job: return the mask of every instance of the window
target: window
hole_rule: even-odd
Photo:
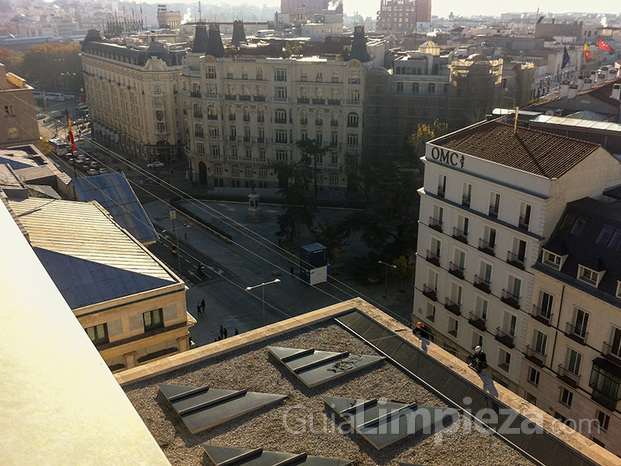
[[[616,356],[617,358],[621,358],[621,329],[616,327],[612,328],[612,335],[610,343],[605,343],[605,349],[607,353]]]
[[[499,362],[498,367],[506,372],[508,372],[510,368],[511,357],[511,353],[500,348],[499,353]]]
[[[286,161],[288,160],[288,156],[287,151],[281,150],[277,150],[276,153],[276,159],[279,161]]]
[[[275,123],[287,123],[287,113],[285,110],[281,109],[277,109],[275,112]]]
[[[438,187],[437,192],[438,196],[443,197],[445,196],[446,188],[446,175],[443,174],[439,174],[438,181]]]
[[[252,178],[253,176],[253,171],[252,167],[246,167],[245,170],[245,176],[248,178]]]
[[[276,99],[281,100],[285,100],[287,97],[287,89],[286,87],[282,87],[278,86],[280,87],[276,87],[275,91],[275,95]]]
[[[492,264],[488,263],[482,260],[480,264],[479,275],[480,273],[479,278],[483,279],[488,286],[491,282],[492,274]]]
[[[265,149],[260,149],[259,154],[259,158],[261,161],[265,161],[266,159],[266,153]]]
[[[275,71],[275,81],[279,81],[282,82],[287,81],[287,76],[286,69],[277,68]]]
[[[608,431],[610,419],[610,416],[604,412],[599,410],[597,410],[596,415],[597,423],[599,430],[604,431]]]
[[[245,158],[247,159],[251,159],[252,157],[252,149],[250,148],[245,148]]]
[[[163,121],[164,119],[164,112],[160,110],[158,110],[155,112],[156,116],[156,120],[159,121]]]
[[[476,315],[483,320],[487,320],[488,311],[489,305],[489,301],[479,296],[476,296],[475,303],[475,305]]]
[[[538,307],[537,311],[539,316],[547,321],[549,321],[551,318],[554,299],[552,295],[544,291],[540,291],[539,294]]]
[[[572,392],[568,389],[564,387],[561,387],[559,400],[560,402],[568,407],[571,407],[573,399],[573,392]]]
[[[158,133],[162,133],[166,132],[166,127],[165,123],[157,123],[157,131]]]
[[[351,147],[357,147],[358,145],[358,135],[356,134],[348,134],[347,137],[347,145]]]
[[[543,263],[557,270],[560,270],[562,262],[562,257],[549,251],[544,249],[543,252]]]
[[[437,239],[432,237],[431,240],[431,252],[436,255],[435,256],[439,258],[440,257],[441,241]]]
[[[454,264],[458,266],[461,270],[465,269],[466,254],[463,250],[455,249],[454,260]]]
[[[356,129],[359,125],[359,116],[358,114],[354,112],[350,112],[349,114],[348,112],[348,118],[347,123],[348,127],[356,127]]]
[[[330,177],[329,181],[331,185],[337,185],[338,183],[338,174],[334,173],[332,173],[331,175],[330,173]]]
[[[593,286],[597,286],[599,279],[599,272],[593,270],[579,264],[578,273],[578,279],[579,279]]]
[[[569,347],[567,354],[567,370],[575,375],[579,375],[582,355]]]
[[[397,86],[396,89],[397,93],[403,93],[404,91],[404,83],[402,82],[397,82]]]
[[[436,312],[435,305],[434,305],[430,303],[427,303],[426,310],[426,317],[430,322],[434,322],[435,320],[435,310]]]
[[[586,337],[589,318],[589,314],[580,308],[576,308],[574,316],[573,334],[583,339],[587,338]]]
[[[470,207],[471,202],[472,188],[472,184],[468,183],[464,183],[463,185],[462,196],[462,205],[466,207]]]
[[[492,217],[497,218],[498,216],[500,201],[500,195],[501,194],[492,192],[490,195],[490,199],[489,214]]]
[[[436,87],[435,83],[429,83],[428,86],[428,94],[435,94],[436,92]]]
[[[109,343],[107,325],[105,322],[104,324],[100,324],[92,327],[86,328],[86,332],[90,338],[92,342],[96,345],[105,343]]]
[[[534,405],[538,404],[537,403],[537,398],[533,395],[526,391],[524,397],[526,401]]]
[[[214,174],[217,175],[222,175],[223,171],[223,169],[222,165],[215,165],[214,168]]]
[[[451,282],[451,292],[450,297],[451,301],[459,306],[461,306],[463,297],[463,288],[462,286],[458,284],[453,282],[452,284]]]
[[[163,327],[164,326],[162,309],[157,309],[143,313],[143,319],[145,332],[148,331]]]
[[[528,230],[530,221],[532,206],[529,204],[522,202],[520,208],[520,215],[518,225],[520,228]]]
[[[618,372],[618,367],[604,359],[594,359],[589,385],[593,390],[593,396],[597,402],[603,405],[610,410],[614,410],[619,399],[620,392],[621,378]]]
[[[331,146],[335,147],[336,146],[338,145],[338,133],[336,132],[332,132],[331,135]]]
[[[232,159],[236,160],[238,157],[238,147],[236,146],[231,146],[231,159]]]
[[[219,136],[219,128],[217,127],[209,127],[209,134],[210,138],[218,138]]]
[[[263,75],[262,68],[257,68],[256,71],[256,80],[263,80]]]
[[[484,229],[484,233],[483,238],[480,239],[479,244],[479,250],[491,255],[495,255],[496,229],[485,225]]]
[[[203,127],[202,125],[197,123],[197,124],[194,125],[194,133],[195,137],[203,137],[204,135]]]
[[[577,218],[574,223],[571,229],[570,234],[574,235],[575,236],[579,236],[586,223],[583,219],[579,218]]]
[[[322,70],[318,70],[316,73],[316,82],[321,82],[323,81],[323,77]]]
[[[420,92],[420,83],[414,82],[416,83],[412,83],[412,93],[415,94],[419,94]]]
[[[534,368],[533,367],[529,367],[528,372],[528,381],[532,384],[536,386],[538,386],[540,377],[540,372]]]
[[[458,334],[459,323],[458,320],[451,317],[449,317],[448,322],[448,333],[455,338],[457,338]]]
[[[350,89],[349,92],[349,100],[351,100],[353,102],[359,102],[360,100],[360,91],[357,89]]]
[[[533,340],[533,348],[539,355],[545,356],[546,354],[547,338],[547,334],[534,329]]]
[[[267,178],[267,170],[266,168],[262,168],[259,170],[259,174],[260,178]]]
[[[216,79],[216,67],[214,66],[207,66],[206,73],[206,78],[209,79]]]
[[[323,133],[320,131],[316,131],[315,139],[318,144],[321,145],[323,142]]]
[[[205,146],[203,142],[196,142],[196,152],[200,154],[204,154],[205,152]]]
[[[286,143],[287,141],[287,131],[285,130],[281,130],[277,129],[276,131],[275,129],[275,142],[280,143]]]
[[[214,158],[219,158],[220,156],[220,146],[218,145],[211,145],[210,148],[211,156]]]
[[[504,326],[507,331],[506,333],[512,337],[515,337],[515,334],[517,322],[517,317],[511,313],[505,312],[504,321]]]
[[[475,331],[474,330],[472,334],[471,347],[473,348],[477,346],[483,346],[483,335]]]

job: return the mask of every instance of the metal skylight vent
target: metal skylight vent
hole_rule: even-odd
[[[213,389],[206,386],[198,388],[183,386],[162,384],[158,386],[160,391],[171,405],[191,433],[196,433],[210,428],[253,411],[280,401],[287,397],[282,395],[251,392],[244,390],[237,391],[233,390]]]
[[[419,406],[415,403],[408,404],[377,399],[367,400],[333,397],[323,397],[324,402],[330,407],[359,434],[379,450],[408,436],[420,433],[433,433],[445,422],[456,421],[459,417],[459,412],[455,409],[424,406]]]
[[[201,445],[204,449],[212,465],[219,466],[233,466],[237,465],[252,466],[300,465],[311,466],[346,466],[352,464],[350,460],[312,456],[305,454],[297,454],[265,451],[261,448],[255,449],[250,449],[214,446],[205,443]]]
[[[360,355],[352,355],[348,352],[335,352],[319,351],[312,349],[301,349],[277,347],[267,347],[273,356],[286,366],[288,370],[300,380],[306,387],[311,388],[354,372],[386,359],[380,356]]]

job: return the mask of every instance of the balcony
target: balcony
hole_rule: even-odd
[[[243,139],[244,142],[251,142],[251,137],[249,136],[244,136]]]
[[[552,315],[549,311],[545,311],[539,307],[533,304],[531,316],[536,320],[548,326],[552,325],[551,324],[551,319]]]
[[[518,222],[518,228],[526,230],[528,230],[529,226],[530,219],[529,216],[526,216],[520,215]]]
[[[498,205],[490,204],[488,213],[490,217],[497,218],[498,216],[498,212],[499,208]]]
[[[593,389],[592,396],[591,396],[593,400],[602,406],[611,411],[615,411],[617,402],[618,402],[618,397],[612,397],[607,393],[598,390],[594,385],[590,384],[588,385]]]
[[[313,104],[325,104],[325,99],[321,98],[313,98],[312,101]]]
[[[286,124],[287,122],[287,118],[282,118],[276,117],[274,120],[275,123],[280,124]]]
[[[263,122],[265,121],[265,117],[261,115],[258,115],[257,118],[257,122]]]
[[[527,345],[526,348],[526,359],[541,367],[544,367],[545,363],[546,355],[541,353],[535,349]]]
[[[231,94],[225,94],[225,100],[237,100],[237,95]]]
[[[486,292],[486,293],[490,293],[490,288],[491,282],[477,275],[475,275],[473,285],[480,290]]]
[[[466,195],[462,195],[462,205],[469,208],[471,203],[471,196]]]
[[[578,387],[580,376],[570,371],[561,364],[559,364],[557,377],[564,382],[574,388]]]
[[[337,106],[341,104],[341,100],[339,99],[328,99],[328,105],[332,105]]]
[[[239,95],[238,97],[240,101],[249,101],[251,100],[251,96],[249,95]]]
[[[315,121],[315,125],[318,126],[322,126],[323,124],[323,120],[319,119],[316,119]]]
[[[458,265],[453,263],[453,262],[449,262],[449,273],[461,279],[465,278],[464,277],[464,268],[463,268]]]
[[[347,126],[349,128],[357,128],[359,127],[359,123],[356,121],[348,121]]]
[[[204,133],[202,132],[194,132],[194,137],[203,138],[204,138]]]
[[[440,257],[431,251],[429,250],[427,250],[426,260],[431,263],[437,266],[440,266]]]
[[[524,270],[524,262],[525,258],[524,257],[514,253],[508,250],[507,254],[507,258],[506,262],[511,265],[522,270]]]
[[[443,231],[442,224],[443,223],[441,220],[430,217],[429,220],[429,227],[439,232],[441,232]]]
[[[340,124],[339,123],[338,120],[331,120],[331,126],[336,127]]]
[[[502,292],[501,301],[515,308],[515,309],[519,309],[520,307],[520,297],[509,290],[503,289]]]
[[[307,97],[298,97],[297,99],[297,103],[306,104],[308,104],[310,101],[311,100]]]
[[[203,118],[203,114],[201,113],[196,112],[192,114],[195,119],[201,119]]]
[[[492,243],[483,239],[479,239],[479,244],[478,249],[483,252],[489,255],[494,256],[495,256],[495,244]]]
[[[191,91],[190,94],[191,97],[200,98],[201,98],[201,92],[199,91]]]
[[[236,137],[235,135],[230,135],[229,137],[229,141],[234,142],[235,142],[237,138]]]
[[[472,326],[482,331],[486,331],[486,320],[479,316],[475,313],[470,311],[468,321]]]
[[[300,120],[300,124],[303,125],[307,125],[308,123],[308,119],[306,118],[301,118]]]
[[[262,101],[260,102],[266,101],[266,97],[262,95],[255,95],[253,98],[254,101]]]
[[[423,295],[430,299],[434,301],[437,301],[437,292],[435,289],[431,288],[426,285],[423,285]]]
[[[621,345],[616,345],[616,347],[610,344],[611,343],[603,342],[603,348],[602,353],[606,359],[607,359],[618,365],[621,365]]]
[[[465,231],[455,227],[453,227],[453,232],[452,237],[457,240],[463,243],[468,244],[468,240],[467,237],[468,233]]]
[[[243,115],[242,120],[246,122],[249,122],[250,120],[250,115]]]
[[[218,120],[218,115],[216,114],[208,114],[207,119],[210,120]]]
[[[461,305],[458,303],[456,303],[451,300],[447,297],[446,299],[445,297],[445,302],[444,307],[449,311],[454,314],[458,316],[461,315]]]
[[[228,116],[229,121],[235,121],[236,119],[236,115],[234,114],[229,114],[229,118]]]
[[[500,327],[499,326],[496,330],[495,338],[496,340],[509,348],[514,348],[514,336],[511,335],[502,331]]]
[[[266,138],[264,137],[258,137],[257,140],[258,143],[264,143],[266,142]]]
[[[566,327],[565,335],[575,341],[583,345],[586,345],[586,341],[588,336],[588,332],[586,332],[586,326],[575,326],[567,322]]]

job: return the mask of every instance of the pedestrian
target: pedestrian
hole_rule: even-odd
[[[205,311],[206,304],[204,298],[203,298],[200,303],[202,312],[203,314]]]
[[[224,333],[224,327],[223,329],[222,325],[220,325],[220,337],[223,337]]]
[[[282,244],[282,240],[280,237],[278,240],[278,245],[280,248]]]
[[[200,316],[201,312],[201,307],[200,303],[201,302],[197,303],[197,316]]]
[[[417,337],[428,339],[429,335],[425,325],[421,322],[418,322],[415,329],[413,331],[414,335],[419,336]]]
[[[294,274],[294,268],[292,265],[290,268],[290,273],[292,277]]]
[[[235,335],[239,335],[239,332],[237,328],[235,330]]]
[[[223,337],[226,338],[227,338],[228,332],[226,328],[223,328]]]
[[[475,349],[474,355],[472,356],[472,360],[469,366],[477,372],[480,372],[488,366],[487,363],[486,354],[482,350],[481,346],[477,345]]]

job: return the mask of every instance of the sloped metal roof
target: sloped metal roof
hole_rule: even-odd
[[[151,222],[124,174],[118,173],[110,173],[88,177],[82,177],[74,180],[77,199],[83,201],[96,201],[104,207],[112,216],[117,223],[129,231],[131,235],[145,244],[157,241],[157,234]]]
[[[115,223],[104,209],[95,202],[90,203],[33,198],[9,201],[10,206],[29,234],[32,247],[71,308],[75,309],[105,301],[159,288],[180,282],[177,278],[137,241]]]

